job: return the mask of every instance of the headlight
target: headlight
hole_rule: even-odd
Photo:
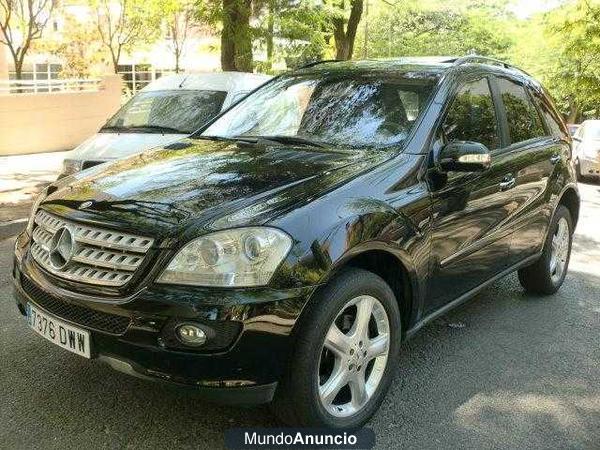
[[[67,176],[77,172],[81,171],[83,161],[79,160],[69,159],[65,159],[63,162],[63,167],[62,174],[60,175]]]
[[[38,208],[41,203],[46,197],[46,189],[43,189],[37,196],[33,204],[27,226],[26,230],[29,235],[31,235],[33,227],[36,212]]]
[[[195,239],[186,245],[177,253],[156,281],[160,283],[181,284],[218,287],[241,287],[262,286],[268,284],[274,272],[286,256],[292,245],[291,237],[279,230],[265,227],[252,227],[235,229],[217,232]]]

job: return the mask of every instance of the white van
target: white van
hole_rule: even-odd
[[[223,72],[221,73],[181,74],[164,76],[149,84],[127,102],[97,133],[67,154],[63,164],[63,170],[59,178],[113,159],[122,158],[153,148],[167,145],[191,134],[223,110],[271,78],[265,75],[235,72]]]

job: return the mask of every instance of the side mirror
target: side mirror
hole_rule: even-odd
[[[491,164],[491,157],[489,149],[484,145],[480,143],[467,141],[456,141],[446,144],[440,151],[438,157],[438,165],[441,170],[445,172],[451,171],[462,172],[472,172],[483,171],[489,168]]]

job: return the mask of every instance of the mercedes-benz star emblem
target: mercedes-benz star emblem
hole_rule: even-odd
[[[64,269],[69,263],[74,255],[76,250],[76,243],[73,232],[70,228],[63,226],[56,231],[49,243],[49,258],[51,266],[55,269],[58,270]]]
[[[81,203],[79,207],[77,208],[80,210],[86,209],[93,205],[93,202],[91,201],[86,201],[82,203]]]

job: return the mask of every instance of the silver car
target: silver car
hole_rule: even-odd
[[[116,158],[123,158],[152,148],[164,146],[184,138],[197,130],[225,109],[271,78],[265,75],[234,72],[182,74],[161,77],[148,85],[126,103],[97,133],[67,154],[63,164],[63,169],[59,178]]]
[[[585,120],[582,124],[573,138],[574,142],[573,151],[573,158],[578,179],[593,178],[600,179],[600,120]]]

